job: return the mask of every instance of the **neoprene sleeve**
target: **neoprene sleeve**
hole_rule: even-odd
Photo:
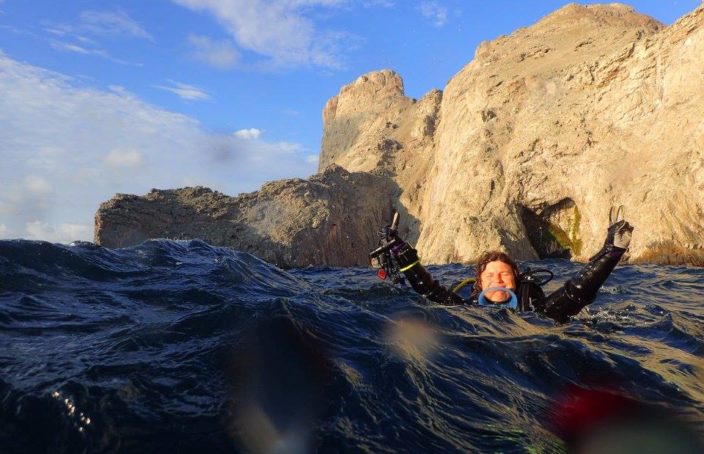
[[[606,245],[575,277],[568,280],[564,286],[548,296],[540,312],[560,323],[565,323],[570,317],[579,313],[582,308],[594,301],[600,288],[619,262],[625,250],[612,245]]]
[[[466,302],[463,298],[447,289],[431,276],[429,272],[420,264],[416,249],[415,249],[406,244],[400,250],[395,251],[395,255],[404,275],[408,280],[414,290],[428,299],[439,304],[450,305],[456,305],[465,304]]]

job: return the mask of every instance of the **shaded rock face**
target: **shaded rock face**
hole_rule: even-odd
[[[200,188],[153,192],[143,197],[119,195],[102,205],[96,217],[96,242],[112,247],[132,245],[150,237],[201,238],[214,244],[245,250],[283,266],[367,264],[367,251],[376,245],[375,229],[390,221],[391,206],[401,212],[400,234],[417,247],[424,263],[472,262],[487,249],[502,249],[520,260],[562,256],[584,261],[602,245],[611,206],[624,205],[627,219],[636,227],[630,251],[630,261],[704,264],[704,4],[668,28],[620,4],[582,6],[571,3],[531,26],[478,46],[473,60],[449,81],[444,91],[432,90],[419,100],[405,97],[402,78],[390,69],[366,74],[341,89],[325,106],[319,174],[307,180],[289,180],[265,184],[260,191],[234,198]]]
[[[324,264],[339,266],[368,264],[368,251],[375,247],[377,242],[375,227],[380,226],[390,210],[389,201],[386,197],[377,197],[379,193],[395,195],[399,190],[388,178],[365,173],[350,173],[335,165],[308,180],[295,179],[278,181],[266,184],[258,192],[232,197],[201,187],[172,190],[153,190],[145,196],[118,195],[101,205],[96,215],[95,238],[97,243],[109,247],[123,247],[137,244],[149,238],[187,239],[200,238],[212,244],[247,251],[281,267],[295,267]]]
[[[396,203],[414,215],[407,229],[425,263],[470,262],[488,248],[505,250],[520,259],[560,256],[584,261],[602,245],[611,205],[624,205],[627,218],[636,228],[630,252],[631,261],[704,264],[704,58],[704,7],[700,7],[668,28],[619,4],[583,6],[573,4],[556,11],[536,24],[479,46],[474,59],[449,82],[442,93],[433,91],[417,103],[403,96],[401,79],[389,71],[365,75],[341,91],[326,107],[321,168],[332,162],[351,170],[385,169],[403,191]],[[336,131],[353,120],[361,128],[342,143]],[[393,140],[393,151],[386,153],[383,144]],[[354,106],[354,110],[340,109],[340,105]],[[431,119],[419,135],[424,119]],[[377,99],[370,105],[362,100]]]

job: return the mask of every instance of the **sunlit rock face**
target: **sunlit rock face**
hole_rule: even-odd
[[[422,204],[420,198],[430,181],[428,177],[433,163],[434,136],[439,120],[439,112],[442,100],[442,92],[433,89],[418,101],[405,96],[401,77],[393,71],[384,70],[366,74],[341,89],[339,94],[328,101],[323,112],[323,135],[319,171],[333,163],[353,171],[372,172],[390,177],[402,190],[399,197],[384,195],[402,214],[402,234],[408,241],[416,243],[419,235]]]
[[[282,266],[367,264],[367,251],[375,246],[375,229],[390,221],[392,208],[401,212],[400,234],[417,247],[424,263],[470,262],[487,249],[502,249],[520,260],[559,256],[584,261],[601,246],[607,228],[609,207],[624,205],[626,217],[636,228],[630,250],[630,261],[704,264],[704,58],[704,4],[669,27],[620,4],[579,6],[572,3],[528,27],[478,46],[473,60],[449,81],[443,91],[432,90],[418,100],[405,97],[401,76],[387,69],[362,75],[329,100],[324,109],[320,173],[309,180],[289,180],[265,184],[260,191],[236,198],[196,189],[161,191],[143,197],[119,196],[102,205],[96,217],[96,242],[110,246],[127,246],[152,237],[195,238],[248,251]]]
[[[171,190],[154,190],[145,196],[117,195],[101,205],[96,215],[95,238],[97,243],[109,247],[131,246],[152,238],[185,239],[199,238],[215,245],[227,246],[252,253],[265,260],[283,267],[296,267],[320,264],[347,266],[368,262],[368,251],[376,242],[376,231],[371,227],[380,225],[390,209],[388,199],[377,194],[391,194],[396,198],[398,190],[388,178],[366,173],[351,173],[338,166],[331,166],[326,171],[307,180],[295,179],[267,183],[259,191],[234,197],[200,187]]]
[[[571,4],[533,25],[479,46],[473,60],[449,81],[443,92],[433,91],[417,103],[403,96],[401,78],[389,71],[367,74],[345,88],[325,106],[321,167],[334,162],[351,171],[385,170],[403,190],[397,204],[410,214],[402,228],[417,245],[421,256],[426,263],[471,261],[488,248],[502,249],[521,259],[554,256],[585,260],[602,245],[610,206],[624,205],[627,219],[636,227],[630,259],[666,263],[704,263],[704,59],[704,6],[698,8],[669,27],[619,4],[583,6]]]

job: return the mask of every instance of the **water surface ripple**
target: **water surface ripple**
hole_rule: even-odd
[[[651,413],[694,434],[704,433],[704,269],[643,265],[618,267],[588,312],[562,327],[534,314],[517,314],[505,309],[439,306],[427,302],[407,287],[394,287],[378,280],[370,268],[312,268],[284,271],[249,254],[194,241],[149,241],[137,247],[113,250],[82,242],[68,246],[17,240],[0,242],[0,449],[4,452],[496,452],[564,452],[589,424],[608,416],[613,409],[639,408],[636,418]],[[529,266],[549,267],[558,278],[547,285],[547,291],[557,288],[580,265],[553,259]],[[446,285],[468,276],[465,266],[428,267]]]

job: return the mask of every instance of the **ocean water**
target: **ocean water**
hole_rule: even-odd
[[[446,307],[428,303],[409,288],[378,280],[372,268],[310,268],[284,271],[244,252],[215,247],[200,241],[150,241],[136,247],[113,250],[82,242],[68,246],[28,241],[0,241],[0,452],[265,452],[276,453],[335,452],[597,452],[607,446],[636,449],[664,447],[666,452],[697,452],[704,430],[704,269],[666,266],[618,266],[588,312],[561,327],[535,314],[517,314],[504,308]],[[562,259],[530,264],[552,270],[557,278],[545,286],[552,291],[581,266]],[[472,273],[460,265],[428,267],[435,277],[448,285]]]

